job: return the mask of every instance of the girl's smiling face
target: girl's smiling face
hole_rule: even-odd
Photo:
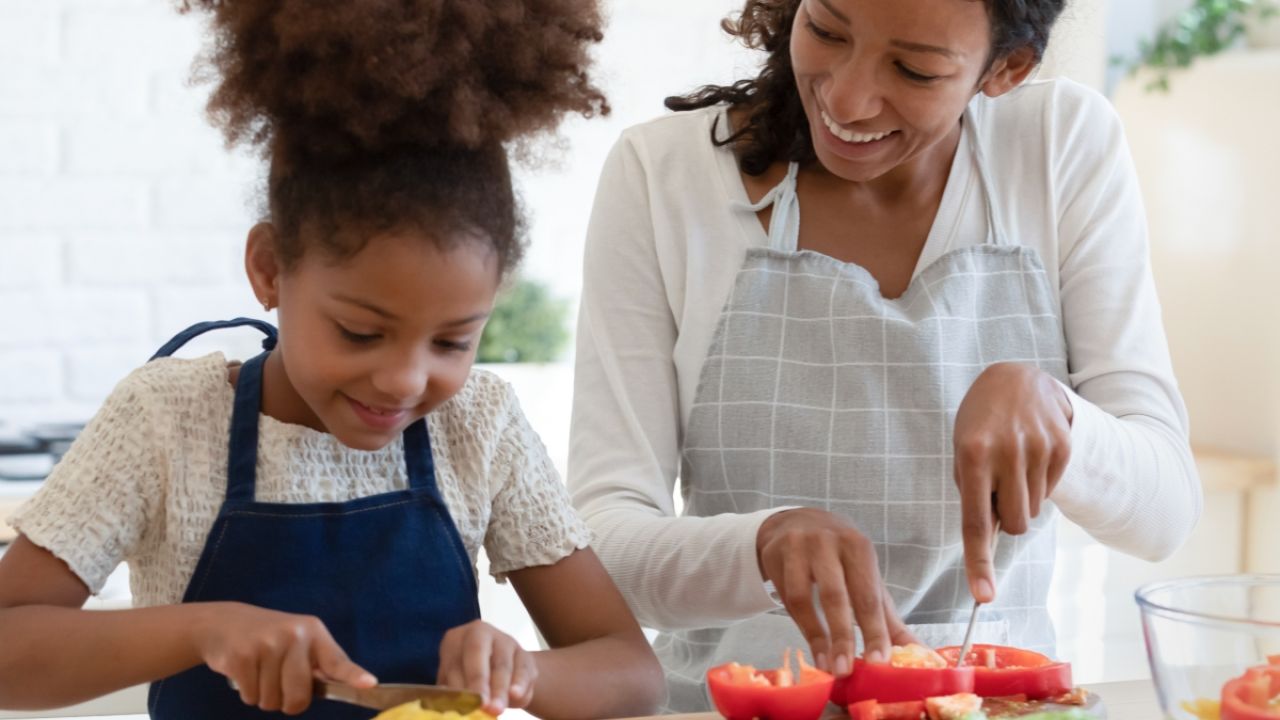
[[[486,320],[492,309],[500,280],[499,261],[487,242],[463,240],[445,248],[417,231],[398,231],[375,237],[357,254],[337,261],[321,252],[309,252],[285,271],[276,260],[271,225],[260,225],[250,235],[246,263],[258,297],[279,308],[280,344],[268,360],[264,380],[264,412],[278,419],[331,433],[349,447],[370,451],[386,446],[408,426],[456,394],[467,380]]]
[[[802,0],[792,29],[790,50],[795,78],[819,162],[831,173],[848,181],[867,182],[917,160],[958,130],[958,121],[970,99],[979,89],[992,95],[1003,93],[1025,78],[1032,66],[1029,52],[998,59],[988,67],[992,35],[985,2],[975,0]]]

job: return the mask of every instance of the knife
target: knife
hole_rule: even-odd
[[[962,667],[972,647],[972,637],[978,615],[979,609],[982,603],[975,600],[955,668]],[[995,560],[995,554],[998,546],[1000,534],[1000,521],[996,518],[993,528],[993,536],[990,549],[993,567]]]
[[[333,683],[317,680],[314,685],[313,693],[315,697],[343,702],[377,710],[384,710],[417,700],[424,709],[442,712],[452,711],[465,715],[480,708],[483,703],[481,696],[473,691],[440,685],[383,683],[365,690],[338,683]]]
[[[440,712],[452,711],[465,715],[483,706],[483,700],[479,694],[469,690],[439,685],[386,683],[365,689],[355,688],[341,683],[329,682],[317,679],[312,686],[314,698],[338,701],[377,710],[384,710],[418,700],[423,708]],[[239,690],[238,684],[229,679],[232,689]]]

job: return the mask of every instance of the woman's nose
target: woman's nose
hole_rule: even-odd
[[[837,124],[845,125],[877,117],[882,111],[883,99],[874,64],[868,60],[854,57],[849,59],[834,69],[824,95],[824,106]]]

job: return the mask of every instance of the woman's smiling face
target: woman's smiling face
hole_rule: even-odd
[[[988,69],[992,32],[985,3],[978,0],[802,0],[792,30],[790,48],[795,80],[809,124],[817,158],[828,171],[845,180],[863,182],[876,179],[921,157],[958,128],[958,121],[971,97],[980,89],[994,95],[1007,90],[1002,83],[988,88],[1006,64],[1002,59]]]

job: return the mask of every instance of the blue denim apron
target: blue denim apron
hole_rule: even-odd
[[[409,488],[345,502],[301,504],[266,503],[254,501],[263,364],[276,339],[276,328],[262,321],[243,319],[196,324],[163,346],[154,357],[168,356],[195,336],[214,329],[250,325],[264,331],[266,351],[243,364],[239,374],[230,429],[227,494],[182,602],[236,601],[274,610],[317,616],[352,660],[372,672],[381,682],[436,682],[441,638],[448,629],[479,618],[476,581],[469,556],[436,485],[433,459],[425,418],[413,423],[403,433]],[[151,717],[161,720],[223,720],[283,717],[244,705],[225,677],[202,665],[152,684],[148,704]],[[301,717],[318,720],[369,719],[375,712],[343,703],[317,699]]]

